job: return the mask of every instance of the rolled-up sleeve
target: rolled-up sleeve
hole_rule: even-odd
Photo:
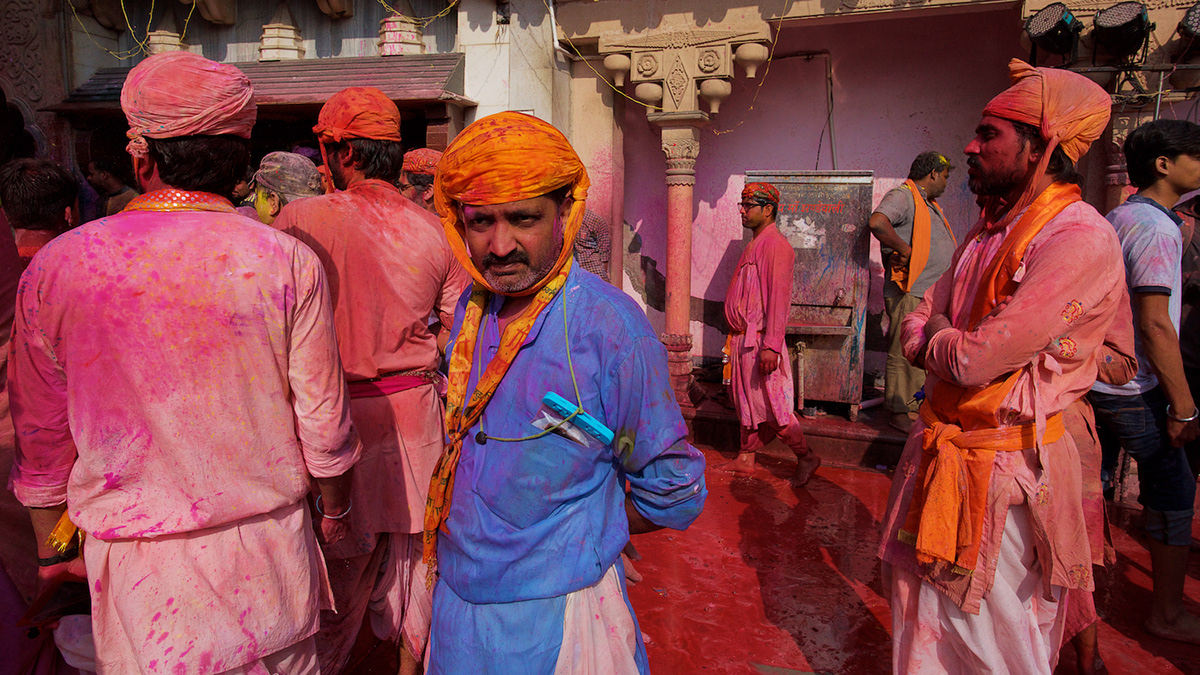
[[[296,263],[297,293],[289,352],[288,375],[292,393],[298,438],[309,474],[318,479],[342,475],[357,462],[363,447],[351,420],[348,391],[338,352],[331,302],[324,272],[315,255],[303,247],[297,247]]]
[[[23,279],[18,292],[8,368],[8,384],[12,416],[16,433],[16,452],[9,485],[19,501],[29,507],[46,508],[66,503],[69,478],[77,457],[76,447],[69,428],[67,391],[64,370],[53,349],[54,336],[46,333],[46,326],[54,327],[55,321],[42,321],[38,273],[34,269]]]
[[[701,452],[686,442],[686,428],[668,380],[666,353],[660,341],[644,337],[638,339],[609,380],[618,388],[618,416],[622,423],[616,430],[618,459],[630,483],[632,500],[638,511],[654,524],[679,530],[685,529],[701,514],[707,495],[704,476],[705,460]]]

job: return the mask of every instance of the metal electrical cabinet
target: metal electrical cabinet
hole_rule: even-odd
[[[764,181],[772,184],[782,193],[776,226],[791,243],[796,253],[787,339],[794,365],[797,410],[804,407],[806,399],[849,404],[848,419],[856,421],[862,396],[864,340],[869,282],[869,231],[866,225],[872,209],[873,171],[749,171],[745,182]]]

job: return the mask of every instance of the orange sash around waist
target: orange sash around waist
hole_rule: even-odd
[[[923,453],[909,510],[898,538],[915,546],[918,563],[949,562],[956,573],[967,574],[974,570],[977,562],[993,462],[997,452],[1015,452],[1036,446],[1036,431],[1033,423],[1009,427],[964,431],[958,425],[940,422],[928,404],[921,407],[921,417],[927,423],[922,443]],[[1065,430],[1061,413],[1048,418],[1043,442],[1050,443],[1061,438]]]
[[[981,388],[965,388],[941,379],[929,389],[920,413],[926,425],[914,492],[899,539],[915,546],[918,562],[945,561],[960,573],[970,573],[976,567],[992,467],[996,452],[1019,451],[1037,445],[1037,432],[1034,423],[995,429],[996,413],[1018,381],[1023,369],[1019,369]],[[990,312],[1016,292],[1013,278],[1031,241],[1053,217],[1081,198],[1078,186],[1055,183],[1042,192],[1008,234],[984,272],[969,316],[967,330],[974,330]],[[1048,418],[1042,442],[1049,443],[1058,440],[1065,430],[1060,413]]]

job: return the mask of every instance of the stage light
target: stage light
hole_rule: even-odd
[[[1111,55],[1119,60],[1127,60],[1143,48],[1152,27],[1149,20],[1146,6],[1139,2],[1129,1],[1119,3],[1101,11],[1095,15],[1093,36],[1097,44],[1101,46]]]
[[[1058,2],[1047,6],[1035,14],[1026,21],[1024,29],[1034,46],[1031,60],[1036,64],[1036,52],[1038,48],[1048,52],[1066,57],[1073,62],[1078,42],[1078,37],[1083,27],[1082,22],[1073,15],[1064,3]]]
[[[1178,33],[1186,40],[1194,40],[1200,36],[1200,1],[1187,10],[1177,29]]]

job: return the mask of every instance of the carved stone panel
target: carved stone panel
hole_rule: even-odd
[[[612,34],[600,36],[599,51],[603,54],[621,54],[629,57],[631,66],[628,79],[646,93],[651,85],[662,90],[661,104],[654,102],[662,113],[698,111],[699,105],[697,93],[701,80],[729,80],[734,76],[733,55],[738,46],[768,42],[771,35],[769,26],[764,22],[748,22],[737,26],[708,29],[661,29],[642,34]],[[626,70],[613,74],[624,80]],[[709,89],[716,87],[715,83],[710,83]]]

